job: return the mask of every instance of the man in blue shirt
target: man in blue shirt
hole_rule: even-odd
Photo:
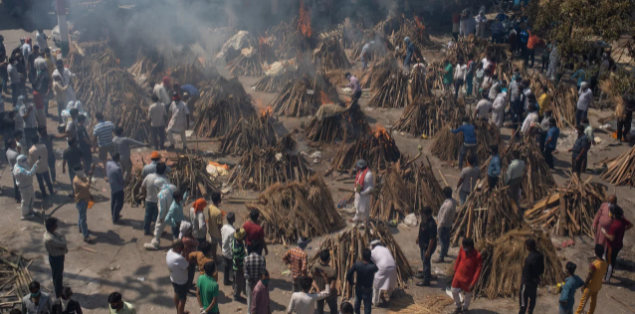
[[[415,50],[415,46],[414,45],[411,41],[409,37],[404,37],[404,42],[406,46],[406,56],[403,64],[405,69],[409,71],[409,67],[412,60],[411,60]]]
[[[458,128],[450,131],[455,134],[461,132],[463,133],[464,138],[464,142],[459,153],[459,161],[458,165],[460,170],[462,170],[464,160],[469,152],[476,156],[477,152],[477,144],[474,126],[469,123],[469,118],[463,118],[463,124]],[[478,159],[474,162],[478,163]]]
[[[543,156],[550,169],[554,169],[553,158],[552,153],[556,148],[557,144],[557,140],[559,136],[560,132],[559,128],[556,125],[556,120],[553,118],[549,118],[549,129],[547,132],[544,144]]]
[[[499,148],[497,144],[490,146],[491,157],[487,172],[488,176],[488,184],[490,189],[494,189],[498,182],[501,171],[501,159],[498,153]]]
[[[572,153],[572,172],[577,174],[579,178],[580,175],[585,158],[586,159],[589,146],[589,141],[588,137],[584,133],[584,126],[580,125],[576,125],[576,132],[578,136],[572,148],[568,151]]]
[[[559,308],[561,313],[573,314],[573,308],[575,304],[575,291],[584,285],[584,281],[578,276],[574,274],[576,269],[577,269],[577,265],[571,262],[568,262],[565,267],[567,272],[568,277],[565,280],[565,284],[562,289],[561,294],[559,301]]]

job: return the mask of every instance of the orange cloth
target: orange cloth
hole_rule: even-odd
[[[452,288],[459,288],[466,292],[470,292],[469,286],[476,284],[481,272],[482,266],[482,258],[479,252],[475,248],[468,256],[465,251],[462,247],[461,247],[455,263],[454,270],[455,275],[452,284]]]
[[[199,270],[201,274],[204,274],[204,265],[208,262],[213,262],[213,259],[211,259],[206,256],[201,252],[199,251],[195,251],[197,252],[193,252],[188,255],[188,259],[192,262],[196,261]]]
[[[204,210],[207,205],[207,203],[204,198],[200,198],[196,200],[192,206],[195,210],[195,212],[200,212]]]
[[[151,159],[160,159],[160,155],[157,151],[153,151],[151,154]]]
[[[527,46],[528,49],[534,49],[536,46],[540,41],[539,37],[537,35],[531,34],[528,39]]]

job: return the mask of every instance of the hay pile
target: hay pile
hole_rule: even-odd
[[[316,51],[314,52],[312,61],[317,68],[324,70],[343,69],[347,69],[351,67],[350,63],[347,56],[339,42],[335,37],[330,37],[323,40]]]
[[[236,166],[230,173],[228,181],[229,184],[242,190],[251,189],[262,191],[273,184],[279,182],[306,181],[313,171],[309,167],[308,162],[300,155],[273,147],[268,148],[258,149],[249,151],[244,154]]]
[[[432,154],[444,161],[453,162],[458,160],[460,150],[463,145],[463,140],[464,138],[462,133],[453,134],[449,125],[447,125],[434,136],[433,142],[430,148]],[[499,145],[501,141],[500,136],[500,132],[496,126],[481,119],[477,119],[472,122],[475,127],[475,132],[477,139],[477,157],[480,162],[486,159],[490,156],[490,151],[489,147],[492,145]]]
[[[540,284],[553,286],[564,281],[565,275],[562,270],[562,266],[550,238],[538,231],[524,229],[511,231],[492,241],[482,241],[476,243],[476,248],[481,254],[483,261],[481,274],[474,288],[474,295],[486,297],[492,299],[502,297],[516,297],[521,287],[522,268],[529,252],[525,249],[525,240],[533,237],[537,243],[537,250],[545,256],[545,270]]]
[[[602,174],[602,178],[608,182],[617,185],[627,185],[635,188],[635,146],[632,149],[623,153],[617,157],[610,161],[606,162],[608,169],[605,173]]]
[[[375,239],[379,239],[385,247],[389,249],[397,264],[398,286],[405,290],[408,280],[415,274],[409,263],[405,255],[387,227],[381,224],[377,225],[371,221],[368,229],[363,231],[356,227],[341,233],[336,236],[330,236],[323,241],[317,251],[318,253],[309,260],[309,267],[318,262],[319,254],[322,250],[329,250],[331,257],[330,266],[336,270],[337,278],[336,289],[341,292],[343,298],[347,299],[353,296],[346,295],[349,283],[346,279],[346,272],[351,268],[354,263],[362,260],[362,253],[363,249],[368,248],[371,241]]]
[[[313,118],[305,130],[307,140],[314,142],[333,142],[337,140],[344,140],[352,138],[357,138],[362,135],[370,133],[370,128],[365,116],[357,102],[350,104],[345,111],[335,115],[319,118],[319,110],[315,118]]]
[[[224,136],[230,133],[236,126],[241,119],[247,119],[255,115],[256,112],[251,103],[251,97],[247,94],[242,85],[236,77],[230,80],[221,77],[217,80],[213,81],[207,86],[198,103],[196,116],[198,117],[194,127],[194,132],[201,137],[215,137]]]
[[[379,128],[374,130],[372,135],[364,135],[359,138],[353,143],[341,145],[331,163],[330,170],[336,170],[340,172],[345,172],[352,171],[355,164],[359,159],[365,159],[369,167],[374,170],[382,170],[387,168],[391,163],[396,162],[401,158],[401,154],[393,139],[384,128]]]
[[[227,135],[223,140],[219,149],[221,153],[226,154],[241,155],[245,153],[256,149],[268,147],[276,145],[276,133],[274,127],[275,121],[272,115],[271,111],[267,110],[258,115],[253,115],[246,118],[241,118],[234,128]]]
[[[337,93],[332,85],[326,80],[322,74],[317,74],[314,78],[310,78],[306,75],[299,79],[288,81],[285,85],[280,93],[270,104],[273,108],[274,112],[280,115],[294,117],[301,117],[315,114],[321,104],[326,103],[332,103],[331,99],[337,99]]]
[[[595,215],[606,197],[604,188],[600,184],[594,183],[589,183],[591,177],[585,181],[581,181],[577,176],[573,176],[569,184],[566,188],[556,188],[551,195],[539,201],[531,208],[526,210],[524,215],[527,222],[533,226],[539,226],[545,230],[550,230],[560,236],[568,236],[572,238],[577,235],[584,234],[592,238],[595,236],[592,227]]]
[[[315,175],[302,182],[293,182],[286,184],[277,183],[271,186],[259,195],[257,202],[245,204],[248,210],[257,209],[260,213],[261,224],[269,239],[285,245],[294,244],[301,236],[312,238],[328,234],[344,228],[346,224],[337,211],[333,202],[333,198],[327,186],[320,176]]]
[[[396,121],[393,126],[398,130],[416,136],[420,136],[423,134],[430,137],[436,135],[438,131],[448,124],[457,123],[462,120],[466,113],[465,106],[456,101],[453,97],[443,97],[418,97],[408,104],[399,120]]]
[[[409,76],[400,71],[390,73],[388,77],[382,82],[377,91],[371,98],[368,104],[371,107],[394,108],[401,108],[407,106],[409,99],[408,94]]]
[[[423,301],[415,301],[415,303],[404,306],[400,304],[400,300],[406,300],[402,302],[412,302],[407,299],[399,299],[395,300],[397,304],[391,300],[389,307],[390,313],[409,314],[440,314],[444,313],[445,308],[454,303],[453,299],[445,295],[427,295]]]

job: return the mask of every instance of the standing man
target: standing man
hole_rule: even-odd
[[[459,170],[463,170],[463,162],[468,153],[468,152],[475,156],[476,156],[477,152],[477,142],[475,133],[475,129],[473,125],[469,123],[469,118],[465,117],[463,120],[462,125],[456,129],[450,131],[455,134],[461,132],[462,132],[464,137],[464,141],[463,145],[460,150],[458,158],[459,159],[458,166]],[[475,161],[478,163],[478,160]]]
[[[412,58],[415,51],[415,45],[414,45],[409,37],[405,37],[404,39],[404,43],[406,47],[406,56],[404,60],[403,65],[405,70],[408,71],[410,70],[410,65],[412,62]]]
[[[534,33],[532,33],[528,28],[527,33],[528,31],[529,35],[527,43],[527,54],[525,58],[525,66],[531,68],[533,68],[535,59],[535,49],[537,45],[541,42],[540,38]],[[529,61],[531,61],[531,65],[529,65]]]
[[[487,122],[490,118],[490,114],[492,111],[493,106],[491,101],[489,99],[487,94],[484,90],[481,94],[481,98],[477,104],[476,109],[475,107],[476,113],[476,117],[477,117]]]
[[[217,249],[219,245],[222,245],[222,238],[221,229],[223,226],[223,216],[221,211],[218,207],[221,203],[221,196],[220,192],[215,191],[211,193],[211,199],[212,203],[208,207],[208,232],[210,236],[211,250],[212,257],[217,264],[220,264],[217,255]]]
[[[164,175],[166,170],[166,166],[163,162],[159,162],[156,166],[156,173],[148,174],[144,179],[141,186],[141,194],[146,194],[145,203],[144,228],[144,235],[152,235],[150,230],[152,222],[156,221],[158,213],[158,194],[159,192],[154,184],[155,180],[159,178],[164,180],[169,183],[168,179]]]
[[[261,274],[263,270],[266,270],[266,259],[261,255],[257,253],[261,250],[261,245],[259,240],[251,241],[250,248],[251,253],[244,259],[244,273],[246,281],[247,306],[249,310],[251,308],[252,298],[252,292],[259,279]]]
[[[55,96],[55,99],[57,103],[59,123],[61,124],[64,122],[62,116],[62,111],[65,110],[67,102],[66,99],[66,91],[70,85],[64,86],[63,83],[62,76],[58,74],[52,76],[53,80],[52,86],[52,90]]]
[[[505,183],[508,187],[508,192],[518,208],[520,209],[521,189],[522,182],[524,174],[525,166],[525,162],[519,158],[521,158],[520,151],[514,150],[512,154],[513,159],[508,168],[506,174],[505,179]]]
[[[169,183],[165,180],[161,178],[157,178],[154,182],[154,184],[160,192],[159,191],[157,204],[158,206],[158,214],[157,219],[155,223],[154,238],[148,243],[144,244],[144,248],[157,250],[159,248],[161,236],[164,230],[168,223],[165,219],[174,200],[173,194],[178,190],[175,185]]]
[[[6,156],[9,164],[9,169],[13,178],[14,190],[14,198],[18,204],[21,200],[20,190],[17,184],[16,179],[14,172],[15,168],[17,164],[17,159],[20,155],[16,140],[11,138],[8,142],[8,148],[6,152]]]
[[[606,256],[607,256],[608,269],[604,278],[605,282],[609,283],[616,264],[617,257],[620,251],[623,247],[623,240],[625,232],[631,229],[634,225],[623,216],[623,211],[621,207],[616,205],[609,208],[609,213],[612,220],[608,231],[605,229],[600,229],[606,238],[607,244]]]
[[[528,108],[529,113],[526,117],[521,127],[521,131],[522,135],[526,137],[534,134],[533,129],[538,124],[539,120],[538,111],[534,102],[535,98],[532,94],[529,99],[533,100],[529,103]]]
[[[174,93],[173,97],[173,101],[170,106],[169,113],[170,111],[170,120],[166,131],[168,139],[170,143],[169,149],[174,149],[175,144],[174,133],[179,134],[181,141],[183,145],[183,151],[187,150],[187,142],[186,138],[185,133],[189,126],[190,113],[187,107],[183,101],[181,101],[179,93]]]
[[[224,261],[224,278],[223,282],[226,287],[232,284],[230,278],[234,278],[231,273],[233,269],[233,265],[232,260],[233,259],[232,246],[234,239],[234,234],[236,231],[233,225],[235,221],[235,214],[232,212],[228,212],[226,216],[227,222],[221,229],[222,242],[222,246],[221,248]]]
[[[375,43],[372,41],[363,45],[360,55],[360,60],[362,64],[362,70],[364,70],[369,67],[368,66],[368,62],[370,61],[371,57],[371,45]]]
[[[78,222],[79,228],[84,237],[84,241],[89,243],[93,240],[89,236],[89,231],[87,225],[87,215],[86,215],[89,202],[93,199],[90,193],[91,180],[88,178],[92,176],[92,169],[89,171],[88,176],[84,173],[84,168],[80,165],[74,167],[75,176],[72,182],[75,196],[76,207],[78,210],[79,217]]]
[[[44,32],[43,28],[39,27],[37,30],[36,37],[36,41],[41,50],[48,48],[48,41],[47,43],[48,37]]]
[[[547,131],[546,138],[544,143],[544,147],[543,156],[550,169],[554,169],[553,155],[552,155],[555,150],[557,146],[557,142],[559,135],[560,131],[556,124],[556,120],[553,118],[549,118],[549,130]]]
[[[552,116],[552,110],[548,110],[544,112],[544,116],[542,116],[540,124],[540,128],[538,134],[537,139],[539,146],[541,152],[544,152],[544,146],[546,141],[547,133],[549,129],[550,126],[549,121]]]
[[[267,270],[261,271],[260,277],[258,282],[254,288],[252,298],[252,305],[250,309],[250,313],[255,314],[271,314],[270,301],[268,286],[270,278]]]
[[[109,310],[109,314],[136,314],[136,310],[132,304],[122,300],[122,295],[118,292],[113,292],[108,296]]]
[[[111,217],[113,224],[117,224],[121,216],[120,213],[124,203],[124,187],[125,183],[124,179],[123,172],[120,165],[120,157],[119,153],[114,153],[112,156],[112,160],[108,161],[106,167],[106,172],[108,180],[111,190]]]
[[[165,105],[159,101],[159,97],[154,93],[151,97],[153,104],[149,108],[148,115],[148,119],[151,125],[151,140],[155,150],[164,150],[165,134],[165,118],[166,114]]]
[[[194,113],[196,108],[195,106],[196,102],[200,99],[200,93],[198,89],[194,86],[190,84],[186,84],[180,87],[180,89],[183,93],[184,99],[187,93],[187,95],[186,104],[190,113],[191,121],[194,121]]]
[[[559,54],[558,49],[555,42],[552,45],[551,51],[549,55],[549,64],[546,75],[550,80],[555,81],[556,77],[559,59]]]
[[[82,114],[83,115],[77,115],[77,123],[76,130],[78,145],[79,148],[82,152],[84,166],[88,169],[92,167],[93,160],[92,155],[92,145],[91,140],[86,128],[85,124],[86,120],[86,116]]]
[[[559,313],[564,314],[573,314],[573,308],[575,301],[575,294],[577,289],[584,286],[584,282],[579,276],[575,275],[575,271],[578,266],[572,262],[567,262],[566,267],[567,277],[565,280],[565,284],[562,288],[561,295],[559,301]]]
[[[502,90],[501,86],[495,86],[494,89],[497,95],[492,104],[492,114],[490,119],[490,123],[496,125],[498,128],[499,133],[504,124],[505,116],[505,111],[507,104],[507,92]]]
[[[244,267],[244,260],[246,256],[244,240],[246,236],[245,228],[239,228],[234,234],[234,239],[231,246],[232,250],[233,278],[233,300],[236,301],[240,296],[241,292],[246,295],[246,287]]]
[[[463,37],[467,37],[472,34],[476,33],[476,21],[471,15],[469,12],[469,9],[465,9],[462,13],[461,16],[460,27],[460,31],[459,36]]]
[[[589,140],[584,132],[584,127],[578,124],[576,127],[577,138],[572,148],[568,151],[572,153],[572,173],[576,174],[580,177],[583,165],[587,157],[588,148],[590,147]]]
[[[469,53],[465,80],[466,82],[466,96],[470,96],[472,95],[473,85],[473,81],[477,63],[474,60],[474,55],[473,53]]]
[[[32,145],[31,139],[35,136],[37,136],[37,127],[38,127],[35,107],[31,102],[24,104],[19,107],[18,113],[22,118],[24,122],[24,135],[26,142],[27,149]]]
[[[31,53],[29,53],[27,57],[26,55],[25,57],[27,61],[27,70],[29,81],[33,84],[35,81],[37,73],[37,71],[35,67],[35,59],[39,57],[40,55],[40,48],[38,45],[34,45]]]
[[[349,79],[349,83],[346,87],[350,88],[352,92],[351,103],[357,102],[360,98],[362,94],[362,89],[360,84],[357,78],[349,73],[348,71],[345,75],[345,77],[348,81]]]
[[[94,115],[98,122],[95,126],[93,131],[94,141],[94,146],[99,147],[99,157],[102,164],[103,169],[106,169],[106,164],[109,153],[111,156],[114,152],[113,137],[113,132],[115,131],[115,127],[113,123],[109,121],[106,121],[102,113],[98,112]]]
[[[519,298],[520,308],[519,314],[523,314],[527,313],[532,314],[536,303],[537,291],[538,286],[540,283],[540,278],[544,272],[544,255],[536,250],[536,240],[531,238],[525,241],[525,247],[529,254],[525,261],[522,272],[521,287]]]
[[[184,246],[182,240],[178,239],[172,242],[172,248],[167,252],[166,261],[170,276],[170,278],[174,291],[173,297],[176,310],[177,310],[177,314],[183,314],[185,311],[185,306],[189,289],[187,284],[188,278],[188,268],[189,264],[182,255],[182,253]]]
[[[261,256],[263,248],[265,255],[268,255],[268,249],[265,240],[265,236],[264,229],[260,226],[258,221],[260,213],[255,209],[251,209],[249,216],[249,220],[243,224],[243,228],[246,232],[246,236],[245,241],[247,246],[247,250],[248,254],[252,254],[252,247],[250,246],[252,242],[257,241],[262,245],[258,246],[259,250],[257,253]]]
[[[597,301],[597,297],[599,290],[601,290],[603,282],[603,275],[607,270],[607,262],[603,260],[604,247],[596,244],[595,249],[595,259],[589,267],[589,272],[582,288],[582,294],[576,314],[582,314],[586,305],[590,299],[590,304],[588,314],[593,314],[595,310]]]
[[[481,11],[480,9],[479,14],[476,18],[475,16],[476,24],[476,36],[484,39],[486,38],[485,33],[486,25],[488,21],[487,16],[486,18],[485,13],[482,9]]]
[[[9,63],[7,67],[8,76],[10,80],[11,92],[12,98],[12,102],[15,109],[17,104],[18,96],[22,95],[22,91],[21,86],[22,76],[18,70],[18,60],[13,56],[9,58]]]
[[[521,99],[522,89],[521,76],[513,76],[510,85],[509,83],[510,106],[510,110],[512,118],[513,128],[516,129],[520,126],[520,122],[522,121],[522,117],[524,109]]]
[[[325,291],[327,285],[329,285],[330,291],[334,291],[326,299],[317,301],[317,314],[324,314],[325,303],[329,305],[330,313],[338,313],[337,308],[337,295],[335,286],[337,279],[337,272],[329,265],[330,261],[330,254],[329,250],[322,250],[319,254],[319,260],[311,268],[310,272],[319,291]],[[324,277],[320,274],[325,274],[328,280],[324,280]]]
[[[491,145],[490,148],[491,157],[490,162],[487,173],[488,173],[488,185],[490,189],[494,189],[498,183],[499,177],[501,173],[501,159],[498,153],[498,145]]]
[[[44,144],[47,150],[47,155],[48,159],[47,160],[49,168],[50,175],[53,184],[56,184],[56,168],[55,160],[56,162],[55,153],[53,147],[53,142],[52,144],[53,137],[48,135],[46,128],[38,128],[38,133],[40,137],[40,142]]]
[[[114,152],[119,153],[121,161],[120,163],[123,169],[124,173],[124,178],[127,179],[132,173],[131,148],[133,146],[143,147],[148,145],[142,142],[123,136],[124,129],[121,127],[116,127],[115,132],[115,137],[111,140],[114,145]]]
[[[444,74],[442,79],[444,87],[444,91],[448,93],[450,92],[454,77],[454,68],[450,61],[446,58],[443,62],[444,68],[440,71]],[[457,95],[458,97],[458,93],[457,91]]]
[[[66,172],[66,166],[68,165],[70,181],[71,183],[71,193],[69,196],[72,198],[75,192],[72,182],[74,181],[76,174],[74,169],[82,166],[83,154],[81,150],[77,147],[77,143],[76,138],[68,141],[69,148],[65,149],[63,153],[62,172],[64,175]]]
[[[290,268],[293,280],[293,292],[301,292],[300,283],[300,279],[307,276],[307,267],[308,265],[307,254],[305,250],[310,240],[304,237],[300,237],[298,240],[298,246],[287,251],[281,260]]]
[[[454,265],[454,275],[451,286],[451,291],[456,307],[454,313],[466,313],[468,312],[473,290],[480,276],[482,268],[482,258],[479,252],[474,247],[474,241],[470,238],[464,238],[462,241],[462,245]],[[461,305],[460,292],[465,292],[464,302]]]
[[[204,198],[198,198],[192,205],[190,209],[190,213],[189,217],[192,224],[192,233],[199,243],[206,242],[207,226],[205,215],[205,210],[207,203]]]
[[[445,199],[442,205],[439,210],[438,217],[437,215],[438,223],[437,230],[439,241],[441,244],[441,249],[439,254],[439,258],[434,263],[443,263],[448,251],[450,243],[450,239],[451,231],[453,225],[456,212],[456,201],[452,197],[452,189],[449,187],[444,187],[443,192]]]
[[[539,111],[539,115],[542,116],[548,111],[551,111],[552,96],[549,94],[549,90],[547,86],[543,86],[542,89],[543,93],[541,95],[538,99]]]
[[[170,90],[170,79],[168,76],[164,76],[161,84],[157,84],[154,86],[153,93],[155,95],[159,98],[159,100],[164,106],[164,110],[168,111],[167,110],[171,102],[168,91]]]
[[[627,142],[627,136],[630,132],[632,123],[633,115],[633,111],[635,111],[635,99],[634,95],[628,94],[626,93],[622,95],[622,101],[625,106],[616,106],[615,115],[617,119],[617,130],[616,143],[621,146],[621,141]]]
[[[213,276],[216,271],[216,266],[214,262],[207,262],[204,266],[205,274],[197,278],[197,298],[200,309],[200,313],[210,314],[219,313],[218,303],[219,289],[218,283],[216,281]]]
[[[497,17],[496,17],[494,22],[492,23],[491,28],[492,39],[492,43],[503,43],[502,39],[504,32],[503,24],[501,20]]]
[[[361,159],[356,162],[357,173],[355,181],[355,195],[354,206],[356,210],[355,216],[348,221],[358,223],[362,220],[367,230],[368,228],[371,201],[371,194],[374,189],[374,177],[367,165],[367,162],[363,159]]]
[[[418,235],[416,242],[419,246],[423,263],[423,270],[421,274],[414,275],[415,277],[424,279],[422,281],[417,283],[416,286],[430,286],[430,281],[432,277],[431,272],[431,257],[436,249],[437,245],[437,225],[432,216],[432,210],[428,205],[421,210],[422,219],[420,223]]]
[[[53,195],[55,192],[51,180],[49,172],[48,159],[48,153],[47,149],[45,145],[40,143],[40,138],[36,135],[31,138],[33,145],[29,151],[29,165],[33,168],[38,160],[40,161],[35,169],[36,173],[36,177],[42,194],[42,198],[45,198],[47,196],[44,184],[45,181],[49,189],[50,194]]]
[[[602,203],[599,209],[594,218],[594,221],[592,226],[592,230],[595,234],[594,240],[595,244],[599,244],[606,248],[606,238],[603,233],[601,229],[609,230],[612,222],[612,218],[610,217],[610,213],[609,208],[617,205],[617,198],[615,194],[612,194],[607,197],[606,202]]]
[[[76,76],[68,68],[64,67],[63,61],[59,58],[55,63],[56,69],[52,75],[53,77],[57,75],[62,77],[63,86],[67,87],[66,90],[66,101],[68,102],[77,100],[75,95],[74,90],[71,84],[73,82],[70,80]]]
[[[323,300],[329,296],[331,292],[330,289],[330,285],[326,284],[326,290],[322,291],[318,293],[309,293],[313,285],[313,279],[310,277],[302,276],[300,283],[302,291],[298,292],[294,292],[291,297],[290,303],[288,309],[287,314],[292,314],[315,313],[315,305],[316,301]],[[327,279],[326,274],[322,273],[321,275],[328,283],[328,277]],[[370,307],[368,310],[370,311]]]
[[[346,278],[348,282],[348,287],[347,296],[352,296],[352,287],[355,286],[355,295],[354,314],[360,314],[362,302],[364,306],[364,314],[371,314],[372,293],[375,274],[379,270],[377,266],[372,263],[372,253],[370,249],[364,248],[362,252],[362,261],[355,262],[351,268],[347,271]],[[330,292],[330,286],[326,286],[327,296]],[[355,273],[356,275],[356,282],[353,281]]]
[[[380,240],[377,239],[370,242],[371,250],[371,261],[377,266],[378,270],[374,277],[373,286],[372,302],[375,306],[387,306],[387,302],[383,296],[382,291],[385,291],[387,296],[390,298],[397,283],[397,274],[395,261],[389,249],[382,245]],[[380,305],[379,300],[380,296],[382,300],[381,305]]]
[[[52,277],[56,298],[60,298],[63,287],[63,277],[65,256],[68,252],[67,242],[64,236],[56,232],[58,225],[58,219],[51,217],[46,219],[45,223],[46,231],[43,238],[44,245],[49,255],[49,263],[51,267]]]
[[[22,214],[21,220],[26,220],[34,218],[33,208],[34,198],[33,177],[40,161],[38,159],[29,171],[28,166],[27,157],[24,155],[19,155],[16,160],[16,163],[13,168],[13,175],[20,191],[22,202],[21,204]]]
[[[580,125],[583,120],[587,118],[588,109],[593,101],[593,92],[588,86],[588,82],[582,82],[580,86],[579,94],[579,98],[576,107],[577,108],[575,117],[576,119],[576,125]]]

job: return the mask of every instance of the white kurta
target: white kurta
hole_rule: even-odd
[[[379,271],[375,274],[373,286],[381,290],[391,290],[395,287],[397,282],[397,278],[396,263],[389,249],[383,246],[379,245],[372,250],[371,260],[378,267]]]
[[[58,69],[54,69],[53,76],[60,75],[62,78],[63,85],[68,87],[66,90],[66,101],[73,101],[77,100],[74,92],[73,87],[71,84],[71,78],[75,76],[74,75],[68,68],[64,68],[63,73],[60,73]]]
[[[499,129],[503,127],[505,111],[506,106],[507,102],[507,93],[501,91],[497,96],[493,103],[491,119],[491,123],[495,124]]]
[[[187,129],[187,117],[190,113],[187,107],[184,102],[180,101],[179,100],[178,104],[174,101],[170,106],[171,119],[170,119],[167,130],[173,132],[180,132]]]
[[[369,218],[371,202],[371,193],[374,188],[374,178],[372,172],[369,170],[366,174],[363,183],[363,187],[361,193],[355,193],[354,206],[356,213],[353,219],[355,221],[363,221],[368,218]]]

